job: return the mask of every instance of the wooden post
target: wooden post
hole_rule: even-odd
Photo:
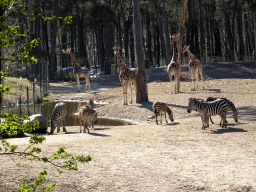
[[[180,91],[180,87],[181,73],[182,55],[182,50],[183,34],[184,30],[185,18],[186,8],[187,0],[184,0],[183,2],[183,6],[181,18],[180,29],[180,37],[178,43],[178,63],[179,67],[178,78],[178,92]]]
[[[29,117],[29,89],[27,85],[27,113]]]

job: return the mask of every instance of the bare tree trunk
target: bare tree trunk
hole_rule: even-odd
[[[165,0],[162,0],[162,9],[164,20],[164,31],[165,35],[166,51],[166,63],[169,64],[171,60],[172,56],[171,51],[170,36],[168,24],[168,19],[165,7]]]
[[[52,31],[51,46],[50,63],[49,69],[50,68],[49,72],[49,76],[50,80],[55,80],[55,74],[54,74],[56,71],[56,56],[55,58],[56,50],[55,52],[56,46],[56,38],[57,34],[56,36],[57,30],[57,20],[55,19],[53,19],[52,24]],[[54,15],[57,15],[58,5],[58,0],[56,0],[54,4]]]
[[[160,37],[162,49],[162,56],[164,56],[165,60],[166,62],[166,55],[166,51],[164,39],[162,30],[162,26],[159,15],[157,9],[156,5],[154,0],[151,0],[151,2],[153,6],[154,11],[157,22],[157,23],[159,30]],[[170,64],[168,62],[167,64],[167,61],[166,64],[166,65]]]
[[[178,43],[179,41],[178,46],[178,63],[179,67],[178,78],[177,77],[178,81],[178,93],[180,90],[180,86],[181,76],[181,72],[182,56],[182,50],[183,34],[184,30],[185,18],[186,8],[187,0],[183,0],[183,6],[181,18],[180,29],[180,37]]]
[[[234,41],[231,29],[230,19],[229,14],[227,10],[226,6],[223,2],[223,8],[225,20],[225,27],[228,41],[229,49],[228,48],[229,56],[229,60],[231,61],[235,61],[234,52]]]
[[[136,58],[136,62],[138,66],[137,72],[136,87],[136,102],[138,103],[147,102],[148,100],[147,81],[145,69],[145,63],[143,47],[142,36],[142,28],[140,12],[139,0],[133,0],[134,5],[133,5],[134,25],[134,36],[135,42]]]
[[[87,50],[85,44],[84,38],[86,35],[86,31],[84,29],[84,6],[82,7],[82,11],[77,5],[76,9],[77,19],[78,39],[78,59],[77,57],[78,63],[82,66],[86,66],[86,68],[90,69],[90,67],[88,61],[87,54]],[[80,17],[80,12],[82,12],[81,16]]]
[[[112,51],[113,45],[113,40],[112,27],[110,23],[110,21],[107,21],[104,26],[104,34],[105,52],[105,56],[104,69],[105,75],[107,74],[111,74],[111,62],[113,59],[113,49]],[[106,0],[105,4],[108,6],[110,6],[110,0]]]
[[[205,52],[205,39],[204,26],[203,13],[202,8],[203,10],[202,5],[202,0],[199,0],[199,19],[200,35],[200,57],[201,61]]]

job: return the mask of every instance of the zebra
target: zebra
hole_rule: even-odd
[[[85,106],[83,106],[79,108],[78,109],[78,118],[80,125],[80,134],[81,132],[81,126],[84,126],[84,132],[86,132],[85,129],[87,129],[89,134],[89,123],[91,122],[93,128],[93,124],[97,122],[97,112],[90,107],[88,106],[83,105]]]
[[[226,101],[228,103],[228,107],[232,112],[232,116],[236,123],[237,121],[238,123],[238,113],[236,108],[234,104],[234,103],[229,100],[225,98],[218,98],[212,97],[208,97],[206,100],[206,102],[213,101],[218,99],[222,99]],[[213,125],[214,123],[211,118],[210,116],[210,119],[212,123]],[[220,121],[220,125],[221,127],[221,122],[223,121]]]
[[[191,98],[190,97],[188,106],[187,111],[189,113],[194,109],[201,114],[202,121],[203,125],[202,129],[204,129],[207,127],[209,127],[209,120],[210,116],[219,114],[218,115],[221,117],[221,121],[223,121],[222,127],[226,127],[226,122],[227,124],[226,117],[226,113],[228,109],[228,105],[227,101],[223,99],[219,99],[212,101],[206,102],[201,99]]]
[[[65,103],[61,102],[60,102],[56,104],[53,110],[51,118],[51,129],[50,134],[54,134],[53,133],[56,128],[56,126],[58,126],[57,131],[58,133],[60,130],[61,120],[63,124],[63,132],[67,132],[65,126],[65,117],[67,112],[66,105]]]
[[[152,107],[156,117],[156,124],[158,124],[158,122],[157,117],[160,112],[161,118],[161,125],[162,123],[162,112],[163,114],[164,112],[165,116],[166,123],[168,123],[167,119],[166,118],[166,112],[167,114],[168,112],[169,118],[172,122],[174,121],[173,117],[173,113],[170,108],[166,105],[166,103],[159,102],[155,102]]]

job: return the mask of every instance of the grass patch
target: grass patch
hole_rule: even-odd
[[[28,86],[30,90],[31,88],[32,90],[32,83],[28,80],[23,78],[9,77],[5,77],[3,82],[4,86],[10,86],[11,90],[12,91],[7,94],[16,95],[20,95],[24,94],[27,89]]]

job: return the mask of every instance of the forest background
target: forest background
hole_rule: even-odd
[[[39,38],[42,40],[39,44],[28,56],[37,58],[39,64],[31,66],[18,61],[8,65],[4,70],[8,73],[8,76],[27,77],[29,80],[35,77],[39,79],[47,75],[51,81],[60,80],[62,75],[61,71],[71,65],[70,59],[69,55],[65,55],[62,51],[71,48],[74,52],[80,65],[90,69],[94,66],[99,68],[104,75],[118,72],[118,65],[112,47],[115,45],[122,47],[121,54],[124,59],[125,63],[132,67],[136,67],[133,28],[133,8],[132,1],[122,0],[107,0],[103,1],[79,0],[70,1],[66,0],[61,1],[57,0],[41,0],[33,1],[29,0],[19,2],[26,6],[25,13],[33,13],[33,16],[28,17],[23,14],[14,15],[16,18],[8,21],[10,25],[19,25],[22,33],[29,35],[28,39],[21,37],[16,37],[16,46],[11,48],[2,50],[2,55],[8,58],[14,49],[19,49],[28,41]],[[187,6],[184,36],[184,44],[189,45],[192,53],[203,62],[238,61],[255,60],[256,33],[255,28],[256,22],[254,18],[256,11],[256,0],[188,0]],[[174,0],[145,0],[140,2],[142,22],[144,54],[146,68],[150,68],[163,65],[168,65],[171,59],[172,53],[170,36],[175,33],[179,33],[180,19],[182,8],[182,1]],[[57,18],[72,16],[72,24],[66,24]],[[42,15],[50,17],[57,16],[51,20],[46,20],[42,17],[35,16]],[[2,62],[3,67],[6,62]]]

